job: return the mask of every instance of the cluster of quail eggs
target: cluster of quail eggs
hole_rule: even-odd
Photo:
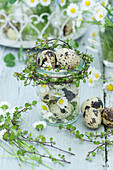
[[[77,55],[75,51],[67,48],[60,48],[62,49],[58,49],[56,52],[56,54],[54,51],[50,50],[45,50],[42,52],[41,53],[38,58],[38,62],[39,66],[42,66],[42,68],[45,63],[46,61],[46,63],[50,63],[54,68],[58,66],[62,66],[66,67],[66,66],[71,69],[76,67],[76,65],[80,65],[80,59],[79,55]]]
[[[81,111],[83,114],[83,118],[84,122],[86,125],[88,127],[92,129],[94,129],[98,128],[101,124],[102,123],[107,126],[112,127],[113,127],[113,107],[107,108],[104,109],[103,107],[103,103],[101,99],[97,97],[93,97],[91,98],[90,98],[83,102],[81,106]]]
[[[75,86],[72,84],[69,84],[65,85],[42,85],[38,86],[38,93],[40,97],[40,103],[41,109],[40,107],[41,116],[45,119],[51,123],[66,123],[71,120],[76,119],[76,118],[78,114],[79,94],[78,96],[79,90],[76,86]]]
[[[67,122],[70,120],[74,119],[77,117],[78,111],[78,88],[73,84],[51,85],[47,84],[49,85],[39,85],[38,88],[38,93],[40,97],[40,103],[41,101],[40,107],[41,105],[41,113],[43,118],[48,120],[50,123]],[[51,67],[57,68],[62,66],[66,67],[66,66],[71,69],[75,68],[77,66],[75,65],[80,65],[80,58],[76,53],[76,52],[70,49],[65,48],[61,48],[56,51],[56,54],[54,51],[50,50],[45,50],[41,52],[38,58],[38,63],[42,68],[46,66],[47,68],[50,63]],[[63,75],[64,74],[60,75],[63,76]]]

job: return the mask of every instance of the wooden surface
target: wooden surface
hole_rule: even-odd
[[[71,156],[67,154],[66,155],[67,160],[71,161],[71,165],[65,164],[65,167],[62,166],[58,164],[54,164],[49,161],[50,160],[45,159],[44,162],[46,163],[56,170],[81,170],[85,169],[90,170],[112,170],[113,168],[113,163],[112,159],[113,149],[111,149],[107,151],[98,152],[96,156],[93,158],[93,162],[86,161],[85,159],[88,152],[88,151],[93,150],[94,146],[93,144],[84,142],[77,140],[69,133],[65,131],[59,131],[58,127],[47,126],[47,128],[43,130],[43,134],[48,138],[53,137],[60,148],[68,149],[70,146],[75,154],[75,156]],[[23,67],[24,69],[24,65],[23,63],[18,61],[17,57],[18,49],[16,49],[0,46],[0,101],[7,101],[10,103],[11,107],[20,106],[24,106],[24,103],[28,102],[32,102],[34,99],[38,100],[38,96],[36,94],[36,88],[31,86],[24,87],[24,83],[21,81],[17,81],[13,76],[14,72],[17,71],[21,71]],[[103,84],[102,82],[98,82],[96,86],[97,87],[88,87],[87,82],[86,84],[82,83],[81,82],[80,95],[80,104],[85,100],[89,98],[90,97],[100,97],[104,102]],[[19,170],[20,168],[16,159],[8,158],[4,158],[0,157],[0,170]],[[38,135],[38,132],[33,129],[32,126],[33,123],[39,120],[38,115],[37,108],[38,106],[33,109],[33,110],[26,113],[22,116],[28,121],[33,131]],[[94,57],[94,61],[92,65],[94,67],[102,72],[103,70],[102,57],[100,51],[100,47],[98,47],[98,51],[97,53],[89,51],[88,49],[88,53],[92,53],[93,57]],[[9,52],[13,53],[16,57],[16,66],[11,68],[6,67],[3,58]],[[95,130],[91,130],[85,126],[82,116],[83,116],[81,112],[78,121],[74,123],[74,124],[81,133],[83,133],[87,131],[93,131]],[[79,46],[80,51],[86,51],[86,49],[84,45],[87,43],[87,32],[85,36],[84,37],[80,39],[79,44],[80,42],[80,48]],[[31,166],[26,164],[22,164],[23,170],[31,170],[32,168]],[[105,130],[105,128],[102,124],[97,130],[98,133]],[[38,169],[39,170],[46,170],[48,169],[41,165],[40,164],[39,168],[34,168],[34,170]],[[7,154],[0,146],[0,155]],[[51,153],[54,155],[58,155],[59,152],[55,151],[52,148]],[[24,122],[22,128],[26,126],[25,125]],[[104,70],[107,72],[107,69]],[[113,101],[111,104],[113,105]],[[111,98],[113,98],[112,95]],[[85,44],[84,42],[85,39]]]

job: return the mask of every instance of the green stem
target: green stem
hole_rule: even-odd
[[[21,116],[21,118],[27,125],[29,129],[35,138],[36,138],[35,134],[34,134],[26,120],[24,120]],[[40,144],[45,150],[52,158],[55,158],[48,150],[43,144]],[[63,166],[65,165],[61,162],[59,161],[58,161],[57,162]]]
[[[13,155],[15,154],[13,154],[8,150],[1,144],[0,145],[1,147],[9,153],[9,154]],[[9,145],[6,141],[5,143],[9,146]]]
[[[0,155],[1,157],[5,157],[16,158],[16,156],[6,155]]]

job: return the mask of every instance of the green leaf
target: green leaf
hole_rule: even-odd
[[[42,37],[45,39],[47,39],[48,35],[47,37],[47,34],[43,34]]]
[[[15,66],[15,62],[12,61],[8,63],[5,65],[8,67],[14,67]]]
[[[17,1],[15,0],[9,0],[10,3],[13,4]]]
[[[37,103],[37,101],[35,99],[32,103],[32,105],[36,105]]]
[[[63,125],[64,124],[60,124],[59,127],[60,131],[62,129]]]
[[[71,148],[68,148],[69,151],[71,151]]]
[[[7,54],[4,58],[4,62],[9,63],[9,61],[15,60],[15,56],[11,53]]]

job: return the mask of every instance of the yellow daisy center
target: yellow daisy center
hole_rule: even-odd
[[[92,20],[94,20],[94,16],[92,16]]]
[[[43,75],[47,76],[46,72],[45,74],[44,72]]]
[[[78,22],[81,22],[81,19],[79,19]]]
[[[59,104],[62,104],[63,103],[63,99],[60,99],[59,102]]]
[[[75,13],[75,8],[72,8],[70,9],[71,13]]]
[[[90,80],[89,80],[91,84],[93,83],[93,79],[91,77]]]
[[[31,3],[34,3],[36,1],[34,0],[30,0]]]
[[[107,85],[107,90],[109,91],[113,91],[113,85],[112,84],[108,84],[110,85]]]
[[[101,18],[104,16],[101,14],[98,16]]]
[[[46,106],[42,106],[43,111],[44,110],[47,110],[47,107]]]
[[[46,88],[48,86],[46,85],[40,85],[44,88]]]
[[[45,2],[48,0],[43,0]]]
[[[99,8],[96,12],[98,13],[100,10]]]
[[[90,5],[90,1],[85,1],[85,5],[88,6]]]
[[[64,3],[64,0],[61,0],[61,3]]]
[[[95,37],[95,33],[92,33],[92,36]]]
[[[97,80],[99,78],[99,74],[96,74],[95,78],[96,77]]]
[[[57,93],[55,94],[60,96],[60,93]]]
[[[105,6],[106,2],[103,2],[102,5]]]

